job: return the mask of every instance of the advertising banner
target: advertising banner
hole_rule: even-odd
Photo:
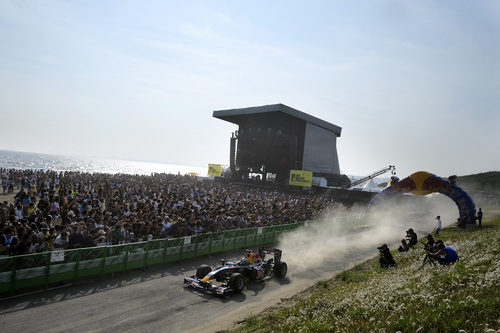
[[[290,185],[306,187],[311,187],[312,185],[312,179],[313,173],[312,171],[294,170],[290,170],[290,176],[289,183]]]
[[[65,257],[64,250],[55,250],[50,252],[51,254],[51,262],[60,262],[65,260],[64,257]]]
[[[219,177],[222,175],[222,166],[219,164],[208,164],[208,176],[212,176]]]

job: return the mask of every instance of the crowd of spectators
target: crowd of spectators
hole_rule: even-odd
[[[154,174],[147,176],[119,174],[96,174],[77,172],[63,172],[31,170],[0,169],[4,194],[15,195],[11,202],[6,200],[0,203],[0,255],[18,255],[53,250],[118,244],[164,238],[173,238],[234,229],[285,224],[317,218],[334,205],[330,198],[312,193],[293,194],[239,184],[225,184],[186,175]]]

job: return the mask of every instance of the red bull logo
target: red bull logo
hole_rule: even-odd
[[[460,218],[463,218],[470,223],[474,223],[476,211],[474,203],[468,194],[462,189],[455,184],[456,176],[450,176],[447,180],[425,171],[419,171],[400,181],[398,181],[397,177],[393,177],[389,186],[372,199],[370,206],[381,200],[389,198],[397,194],[404,193],[411,193],[417,195],[426,195],[432,193],[440,193],[445,195],[454,200],[459,210]]]

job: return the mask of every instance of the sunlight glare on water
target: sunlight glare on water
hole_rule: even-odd
[[[153,173],[162,173],[179,174],[184,175],[190,173],[195,173],[201,176],[207,176],[208,165],[204,167],[198,166],[190,166],[169,164],[148,162],[119,160],[98,158],[80,157],[19,152],[0,150],[0,168],[15,169],[28,169],[43,170],[66,171],[74,171],[94,173],[100,173],[115,174],[119,173],[128,174],[149,175]]]

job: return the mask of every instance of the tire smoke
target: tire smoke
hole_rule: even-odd
[[[353,263],[366,259],[366,253],[372,253],[375,257],[378,253],[377,247],[384,243],[388,244],[391,250],[395,249],[406,235],[406,230],[412,228],[420,238],[432,232],[435,225],[435,217],[440,214],[444,227],[455,222],[458,215],[458,210],[454,202],[440,194],[424,196],[405,195],[385,202],[375,207],[365,207],[354,206],[350,208],[340,207],[333,210],[320,220],[308,222],[305,227],[283,235],[279,242],[279,248],[283,249],[284,259],[289,267],[290,275],[307,271],[311,272],[316,268],[331,265],[334,272]]]

